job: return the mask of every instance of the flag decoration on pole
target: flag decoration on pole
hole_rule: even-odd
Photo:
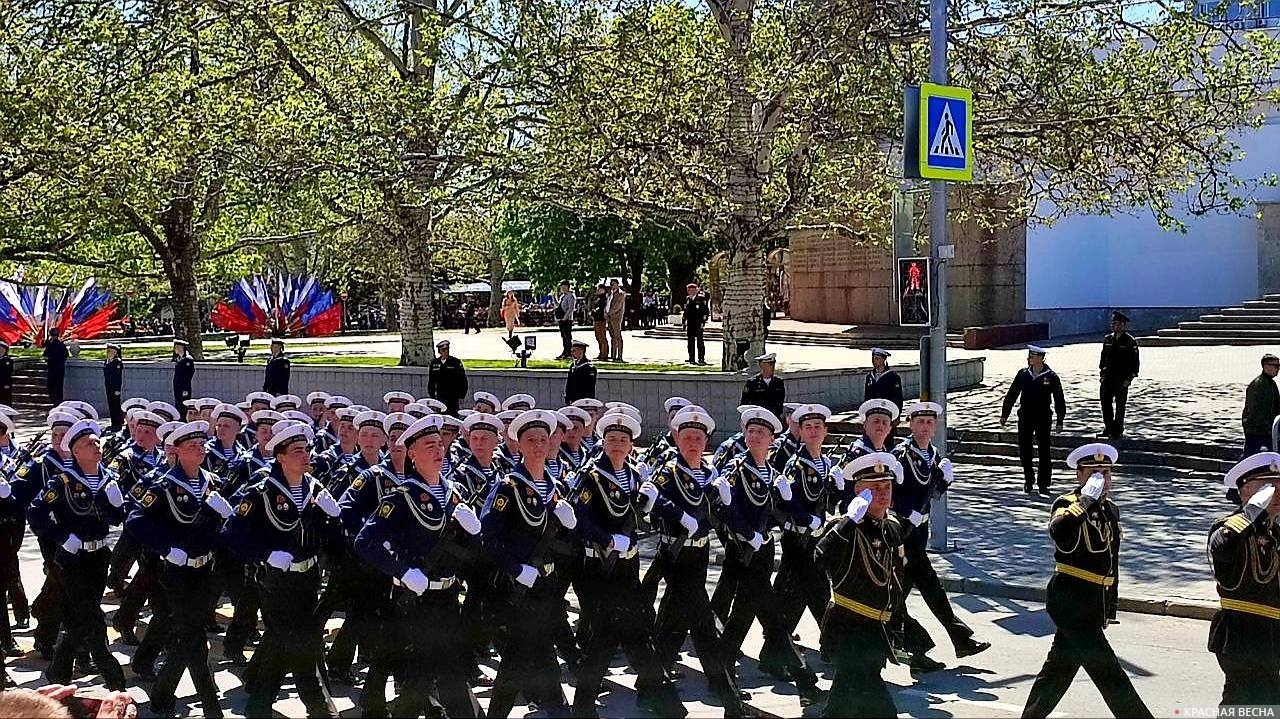
[[[94,278],[88,278],[77,290],[56,288],[46,285],[27,286],[7,281],[0,281],[0,339],[10,344],[30,344],[38,347],[43,346],[50,329],[58,328],[64,340],[85,340],[94,338],[119,327],[114,316],[118,306],[109,293],[98,286]]]
[[[210,315],[211,322],[221,330],[249,335],[256,338],[269,337],[323,336],[336,333],[340,329],[342,308],[335,300],[332,291],[322,288],[314,276],[296,275],[268,275],[241,279],[231,288],[228,298],[217,305]]]

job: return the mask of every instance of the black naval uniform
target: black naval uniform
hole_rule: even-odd
[[[1251,523],[1242,511],[1215,522],[1210,533],[1208,545],[1221,605],[1211,624],[1208,647],[1216,656],[1225,676],[1221,705],[1225,707],[1239,705],[1280,705],[1280,531],[1280,526],[1264,511]]]
[[[883,373],[877,374],[872,370],[866,376],[863,401],[874,399],[885,399],[894,403],[900,411],[904,402],[904,397],[901,379],[897,372],[892,369],[886,369]]]
[[[1111,333],[1104,338],[1099,364],[1100,376],[1100,396],[1104,425],[1105,437],[1116,438],[1123,435],[1126,402],[1130,381],[1139,374],[1139,349],[1135,338],[1126,331],[1119,334]]]
[[[114,626],[129,642],[137,642],[133,638],[134,628],[144,604],[150,600],[155,590],[160,560],[152,553],[144,552],[141,543],[127,528],[121,534],[111,554],[107,584],[120,595],[121,603],[112,620]],[[149,453],[132,443],[117,458],[112,467],[126,496],[139,501],[149,486],[151,475],[159,469],[163,472],[163,454],[156,448]],[[127,590],[124,585],[136,561],[139,568]],[[142,666],[138,661],[133,666]],[[156,652],[162,647],[155,646]]]
[[[334,530],[333,520],[314,501],[322,486],[309,474],[302,477],[302,502],[297,504],[277,462],[255,474],[249,485],[233,497],[234,513],[223,526],[221,539],[245,561],[261,564],[260,585],[262,616],[267,629],[255,656],[261,667],[249,690],[245,716],[267,716],[286,674],[291,674],[309,717],[334,717],[337,712],[319,674],[324,649],[322,629],[316,614],[320,581],[318,554]],[[265,564],[272,551],[286,551],[293,559],[285,570]]]
[[[782,378],[776,374],[766,381],[761,373],[757,373],[746,382],[741,395],[740,404],[747,404],[759,406],[768,410],[781,420],[783,416],[786,391]]]
[[[597,371],[594,365],[585,357],[574,361],[568,369],[565,388],[565,404],[569,405],[580,399],[595,398]]]
[[[827,509],[835,497],[835,489],[830,479],[834,466],[832,460],[824,454],[814,458],[803,443],[784,467],[782,481],[790,482],[791,500],[782,504],[787,517],[782,526],[782,558],[773,584],[783,613],[787,635],[793,632],[807,607],[815,620],[821,622],[830,594],[830,584],[822,569],[815,561],[813,552],[817,537],[825,520]]]
[[[223,516],[207,503],[215,492],[216,476],[200,468],[195,477],[189,477],[179,465],[157,476],[131,510],[125,527],[152,553],[165,558],[175,546],[186,555],[181,565],[164,558],[160,572],[160,584],[166,599],[168,622],[165,645],[166,654],[150,696],[154,713],[163,715],[173,711],[175,689],[184,672],[189,670],[205,716],[219,716],[219,693],[210,671],[204,626],[216,600],[217,585],[214,572],[214,553]],[[154,619],[147,634],[159,629]]]
[[[459,530],[452,523],[454,510],[465,501],[460,487],[445,479],[432,486],[410,465],[402,483],[389,485],[380,480],[374,482],[382,496],[354,539],[355,552],[385,578],[388,589],[394,579],[394,611],[387,619],[384,631],[396,637],[390,644],[397,648],[408,645],[402,659],[401,694],[390,706],[392,717],[431,715],[428,706],[433,694],[437,694],[447,717],[476,717],[482,713],[467,681],[474,661],[462,629],[456,559],[447,555],[440,543],[453,541],[450,535]],[[419,595],[399,582],[405,573],[414,567],[426,576],[429,586]],[[372,668],[365,692],[385,692],[385,672],[374,680]],[[380,464],[369,475],[387,468]]]
[[[0,404],[13,405],[12,395],[14,360],[7,352],[4,356],[0,357]]]
[[[64,398],[65,365],[69,354],[67,347],[59,338],[48,338],[41,353],[46,361],[46,387],[51,402],[55,405],[60,404]]]
[[[49,683],[66,684],[71,680],[73,656],[79,646],[87,648],[100,672],[107,688],[113,691],[123,691],[125,687],[123,671],[107,646],[105,615],[101,606],[110,555],[107,536],[113,526],[123,522],[123,494],[118,505],[108,497],[113,486],[118,490],[114,472],[102,466],[97,467],[98,489],[92,489],[93,482],[73,462],[48,478],[43,490],[33,501],[28,510],[28,521],[34,531],[56,548],[53,566],[59,574],[64,592],[63,630],[46,673]],[[82,546],[71,552],[64,546],[71,535],[76,535]]]
[[[823,717],[891,717],[897,715],[896,706],[880,674],[888,660],[894,660],[887,626],[900,596],[901,559],[901,526],[891,512],[882,521],[866,515],[856,524],[849,516],[842,516],[829,524],[815,551],[817,563],[822,566],[831,583],[831,597],[822,622],[821,644],[834,660],[835,672]]]
[[[51,657],[63,616],[65,589],[55,563],[58,546],[51,537],[41,535],[33,530],[40,548],[44,565],[45,581],[31,605],[31,616],[37,620],[33,635],[35,648],[46,659]],[[3,503],[25,523],[28,509],[35,497],[39,496],[49,481],[59,476],[73,460],[64,459],[51,448],[19,467],[12,483],[13,495]]]
[[[185,415],[186,409],[185,402],[192,398],[192,382],[195,371],[195,360],[188,351],[180,358],[176,358],[173,379],[174,406]]]
[[[687,342],[688,360],[689,364],[705,364],[705,348],[704,333],[705,325],[711,314],[708,295],[700,291],[694,297],[685,299],[683,311],[683,317]]]
[[[1044,718],[1054,710],[1082,666],[1086,671],[1114,715],[1118,717],[1152,717],[1150,712],[1139,697],[1104,634],[1104,628],[1116,609],[1118,582],[1118,564],[1121,533],[1118,508],[1107,496],[1095,501],[1082,495],[1078,489],[1057,498],[1053,505],[1049,531],[1055,545],[1056,570],[1047,587],[1046,609],[1058,628],[1047,657],[1030,691],[1023,717]]]
[[[616,647],[621,645],[638,676],[636,685],[642,705],[650,706],[661,716],[686,716],[675,690],[667,681],[653,642],[653,608],[642,601],[639,584],[639,559],[636,530],[646,499],[638,490],[643,478],[629,461],[617,470],[603,454],[579,473],[570,501],[578,519],[577,531],[585,543],[585,558],[575,584],[582,606],[579,634],[583,657],[577,666],[574,717],[596,716],[595,698]],[[660,495],[649,511],[678,521],[678,510]],[[628,538],[631,546],[624,552],[609,549],[616,535]]]
[[[1051,480],[1052,460],[1050,449],[1050,435],[1053,418],[1056,412],[1058,424],[1062,423],[1065,413],[1065,401],[1060,377],[1046,365],[1039,374],[1033,374],[1029,367],[1024,367],[1017,373],[1004,398],[1001,417],[1002,424],[1006,419],[1020,395],[1022,400],[1018,410],[1018,430],[1019,454],[1024,473],[1024,490],[1031,491],[1033,484],[1037,484],[1042,493],[1048,492]],[[1032,458],[1038,454],[1038,470]]]
[[[124,417],[121,405],[122,380],[123,376],[123,360],[118,356],[113,359],[104,361],[103,369],[104,377],[104,387],[109,413],[111,431],[118,432],[123,425]]]
[[[437,356],[429,364],[428,392],[429,396],[442,402],[446,405],[448,415],[457,416],[460,403],[467,395],[468,384],[465,369],[460,359],[452,355],[443,360]]]
[[[290,377],[291,365],[289,358],[283,352],[270,358],[265,367],[264,383],[262,391],[277,396],[288,394]]]

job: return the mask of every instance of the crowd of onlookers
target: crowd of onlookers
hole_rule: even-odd
[[[498,323],[513,332],[516,327],[539,327],[554,326],[563,320],[557,311],[562,293],[535,295],[525,292],[507,291],[499,306]],[[436,326],[446,329],[462,329],[466,332],[490,326],[488,294],[454,296],[441,304]],[[646,329],[666,324],[671,305],[665,294],[651,288],[642,292],[638,302],[625,302],[622,317],[622,329]],[[583,295],[575,295],[571,321],[574,326],[592,325],[597,320],[594,316],[602,297],[606,301],[611,290],[609,285],[602,284]],[[620,287],[626,298],[630,293]]]

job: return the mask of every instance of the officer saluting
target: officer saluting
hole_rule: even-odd
[[[263,391],[274,396],[289,394],[290,369],[290,360],[284,353],[284,340],[280,338],[273,338],[270,343],[270,350],[271,356],[266,365],[264,378]]]
[[[184,407],[187,400],[192,398],[192,381],[195,370],[195,362],[188,351],[189,343],[183,339],[175,339],[173,348],[175,365],[173,380],[174,406],[179,408]],[[179,419],[175,415],[174,420]]]
[[[742,392],[740,404],[758,406],[768,410],[776,418],[783,415],[786,392],[782,378],[776,375],[776,353],[768,353],[754,358],[761,370],[748,380]]]
[[[1223,708],[1242,705],[1259,706],[1280,704],[1280,526],[1280,454],[1268,452],[1250,456],[1234,466],[1224,477],[1227,490],[1237,490],[1242,502],[1241,510],[1213,523],[1208,544],[1221,607],[1211,623],[1208,647],[1216,656],[1225,676],[1221,703]]]
[[[1118,586],[1118,564],[1121,533],[1118,509],[1108,496],[1118,452],[1107,444],[1086,444],[1072,451],[1065,462],[1077,472],[1077,489],[1055,499],[1048,529],[1055,546],[1056,570],[1047,587],[1046,609],[1058,628],[1050,651],[1031,689],[1023,717],[1044,718],[1052,712],[1082,666],[1116,717],[1152,717],[1150,712],[1136,692],[1103,632],[1108,620],[1115,615]]]
[[[1111,332],[1104,338],[1099,365],[1100,375],[1100,395],[1104,425],[1102,436],[1115,439],[1123,436],[1126,401],[1130,383],[1139,373],[1139,349],[1135,338],[1124,330],[1130,318],[1116,310],[1111,317]]]
[[[897,372],[888,368],[888,358],[892,355],[886,350],[877,347],[871,349],[873,369],[866,377],[863,400],[878,399],[890,400],[899,411],[903,407],[904,400],[901,379]]]
[[[1004,398],[1000,423],[1004,426],[1015,402],[1021,397],[1018,418],[1019,454],[1024,473],[1024,492],[1031,495],[1033,484],[1038,484],[1040,496],[1049,496],[1052,468],[1052,458],[1050,452],[1050,436],[1051,422],[1056,412],[1056,429],[1061,432],[1065,409],[1065,402],[1060,377],[1044,363],[1046,350],[1034,345],[1028,345],[1027,367],[1017,373]],[[1033,462],[1034,452],[1039,456],[1038,473]]]
[[[154,480],[131,510],[125,526],[146,548],[164,559],[160,582],[170,615],[165,640],[166,654],[150,694],[152,712],[160,717],[174,715],[174,693],[185,670],[190,672],[205,717],[220,717],[219,692],[210,671],[204,625],[217,593],[213,560],[221,522],[233,512],[229,503],[215,490],[216,476],[202,468],[208,436],[208,422],[198,421],[182,424],[167,435],[164,443],[175,451],[178,462]],[[153,623],[148,632],[161,630]]]

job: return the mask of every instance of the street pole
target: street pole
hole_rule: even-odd
[[[947,339],[947,276],[945,260],[940,250],[947,243],[946,230],[947,184],[946,180],[930,179],[930,226],[933,303],[929,365],[931,392],[930,400],[942,406],[944,411],[937,421],[936,443],[943,456],[947,451],[947,368],[946,361]],[[947,52],[947,0],[930,0],[930,82],[940,85],[948,85]],[[930,548],[941,551],[948,548],[947,501],[944,493],[933,502],[930,515],[931,532],[929,542]]]

